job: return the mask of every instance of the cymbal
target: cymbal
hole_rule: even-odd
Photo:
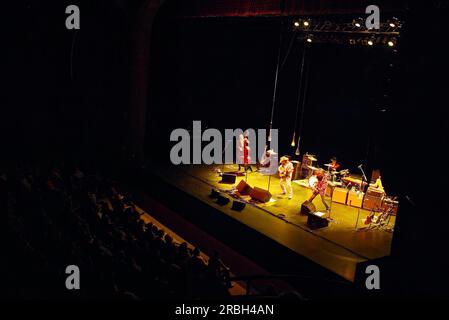
[[[309,155],[307,157],[312,161],[316,161],[318,160],[314,157]]]
[[[324,166],[329,167],[333,166],[331,165],[333,164],[324,164]]]
[[[312,170],[318,170],[320,169],[309,165],[308,168]]]

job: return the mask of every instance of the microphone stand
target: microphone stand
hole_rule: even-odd
[[[226,162],[226,161],[225,157],[223,157],[230,141],[233,141],[231,140],[227,140],[224,148],[222,152],[222,158],[224,158],[223,161],[223,171],[224,173]]]
[[[364,181],[368,182],[364,171],[362,167],[362,165],[361,165],[357,167],[361,170],[362,174],[361,185],[361,189],[362,195],[364,192],[364,188],[363,183]],[[355,226],[355,230],[357,230],[358,222],[360,214],[360,208],[358,208],[358,211],[357,218]],[[363,205],[363,200],[362,203]]]
[[[363,193],[364,189],[363,184],[364,181],[367,182],[369,181],[367,179],[365,173],[361,165],[357,167],[361,170],[362,174],[361,190]]]

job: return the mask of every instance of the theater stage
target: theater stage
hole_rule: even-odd
[[[363,222],[369,211],[332,202],[331,216],[334,221],[329,223],[328,227],[312,231],[307,225],[307,217],[299,215],[300,204],[311,195],[311,189],[292,182],[294,195],[292,200],[280,195],[279,178],[272,176],[270,186],[273,201],[267,204],[249,204],[240,212],[231,209],[232,197],[229,205],[221,206],[209,197],[212,187],[224,192],[229,191],[242,179],[246,179],[249,185],[267,189],[269,177],[262,175],[257,172],[249,172],[247,176],[237,177],[236,184],[220,184],[221,178],[215,169],[225,172],[231,172],[237,170],[237,165],[216,166],[198,165],[159,167],[153,172],[175,187],[211,206],[223,213],[259,232],[304,257],[348,280],[354,281],[357,264],[366,261],[390,255],[391,242],[393,233],[378,229],[369,230]],[[326,211],[318,196],[314,201],[318,211]],[[394,225],[394,215],[389,224]],[[357,230],[356,227],[357,216],[359,216]],[[329,204],[331,199],[327,198]]]

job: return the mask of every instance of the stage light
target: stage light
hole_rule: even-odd
[[[393,18],[388,21],[388,25],[392,28],[399,28],[401,25],[400,21],[396,18]]]
[[[299,22],[295,21],[294,24],[295,27],[299,27],[300,26]]]
[[[307,27],[311,24],[306,20],[303,22],[303,24],[306,28]]]
[[[312,35],[308,35],[306,40],[308,43],[312,43],[313,40],[311,39],[313,38]]]
[[[370,46],[373,46],[374,44],[373,40],[368,40],[367,44]]]
[[[364,21],[360,18],[356,19],[354,19],[353,22],[352,22],[355,27],[360,28],[361,28],[363,23],[361,22]]]
[[[297,146],[295,151],[295,155],[299,156],[300,154],[300,136],[298,137]]]
[[[393,40],[389,40],[391,41],[387,41],[389,42],[387,43],[389,47],[393,47],[395,44]]]
[[[295,145],[295,134],[294,132],[291,143],[291,147],[295,147],[296,143]]]

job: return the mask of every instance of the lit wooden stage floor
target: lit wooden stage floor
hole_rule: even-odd
[[[220,183],[221,179],[214,169],[219,168],[224,172],[236,171],[236,165],[217,166],[197,165],[184,166],[159,167],[154,172],[176,187],[233,218],[331,271],[350,281],[354,280],[356,265],[361,262],[390,255],[391,242],[393,234],[380,229],[367,230],[362,220],[368,215],[368,211],[336,203],[332,203],[331,217],[335,220],[325,228],[314,230],[309,229],[306,223],[307,217],[299,215],[300,204],[311,196],[311,190],[292,182],[294,195],[292,200],[280,196],[279,180],[276,176],[271,177],[270,191],[275,201],[268,205],[246,205],[244,213],[231,210],[231,205],[221,206],[215,203],[209,196],[212,187],[223,191],[232,189],[235,185]],[[248,172],[247,181],[252,187],[257,186],[267,190],[269,177],[262,175],[257,172]],[[314,201],[318,211],[324,211],[324,206],[318,196]],[[357,231],[355,228],[358,212],[360,211]],[[245,177],[237,177],[236,184]],[[394,224],[393,216],[390,224]]]

